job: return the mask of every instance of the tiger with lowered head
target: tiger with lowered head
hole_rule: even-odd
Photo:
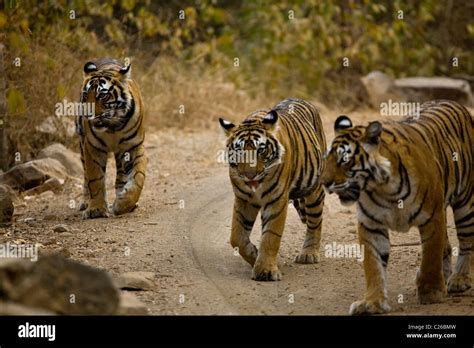
[[[418,299],[422,304],[440,302],[448,292],[462,292],[471,287],[470,270],[470,259],[474,244],[474,173],[474,119],[467,109],[455,102],[442,100],[424,103],[418,116],[406,117],[399,122],[393,120],[370,122],[368,126],[354,126],[348,116],[340,116],[335,123],[336,136],[328,149],[326,166],[321,181],[329,191],[337,194],[342,204],[357,203],[359,241],[364,247],[364,269],[367,287],[365,297],[351,305],[350,314],[366,314],[383,313],[390,310],[386,287],[386,270],[390,252],[389,229],[405,232],[412,226],[418,227],[422,245],[421,265],[416,278]],[[453,273],[451,264],[451,247],[447,238],[446,215],[446,206],[452,206],[459,244],[459,254]]]
[[[115,216],[132,211],[136,206],[144,184],[146,163],[144,144],[145,129],[144,124],[144,107],[138,86],[131,78],[131,66],[122,64],[113,59],[103,59],[86,63],[84,67],[84,78],[81,96],[81,103],[93,103],[95,112],[93,115],[79,115],[76,119],[76,130],[80,138],[81,159],[84,170],[84,200],[80,208],[83,212],[83,219],[109,216],[106,200],[105,181],[107,158],[110,152],[114,153],[117,171],[115,185],[116,195],[115,200],[110,210]]]
[[[262,281],[281,280],[281,275],[277,263],[277,256],[286,218],[288,203],[292,201],[306,227],[306,237],[301,250],[295,261],[299,263],[315,263],[319,261],[319,255],[324,191],[319,182],[319,176],[323,168],[323,155],[326,149],[326,143],[319,113],[313,105],[303,100],[289,99],[281,102],[269,110],[259,110],[252,113],[239,126],[219,118],[220,124],[227,136],[227,153],[256,153],[256,161],[229,161],[229,173],[235,196],[231,232],[231,245],[238,250],[243,259],[253,266],[252,279]],[[250,234],[259,211],[262,219],[262,237],[259,251],[250,240]]]

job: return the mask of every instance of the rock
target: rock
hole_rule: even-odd
[[[43,309],[57,313],[71,315],[109,315],[116,314],[119,304],[119,292],[108,273],[104,271],[65,258],[56,254],[50,255],[40,255],[37,262],[32,262],[26,259],[0,259],[0,292],[4,300],[18,303],[24,305]]]
[[[56,232],[60,233],[64,232],[68,232],[69,230],[67,226],[68,225],[62,224],[58,224],[53,227],[53,231]]]
[[[151,290],[155,288],[155,273],[151,272],[127,272],[120,275],[117,279],[117,286],[122,289],[131,290]]]
[[[49,191],[42,192],[42,193],[38,195],[38,199],[42,201],[48,201],[48,202],[52,201],[55,197],[55,196],[54,192],[47,190]]]
[[[148,314],[148,310],[145,304],[138,299],[135,295],[127,291],[122,291],[120,295],[120,303],[118,313],[120,315],[144,315]]]
[[[41,194],[47,192],[60,193],[63,189],[64,180],[53,177],[48,179],[42,184],[26,191],[24,195],[31,196]]]
[[[66,169],[67,174],[73,176],[78,177],[82,177],[83,173],[83,169],[79,154],[74,152],[67,148],[63,145],[59,143],[55,143],[41,150],[37,157],[38,159],[45,158],[50,158],[58,160]]]
[[[27,224],[31,224],[36,222],[36,219],[31,217],[26,217],[28,218],[24,218],[23,221],[23,222]]]
[[[4,185],[0,185],[0,226],[11,223],[12,218],[14,211],[14,206],[12,200],[11,194],[8,188],[8,186]]]
[[[41,185],[51,178],[56,178],[60,180],[65,180],[67,177],[66,170],[60,162],[54,159],[48,158],[40,159],[35,160],[15,166],[5,173],[0,175],[0,184],[6,184],[21,191],[25,191],[37,186]]]
[[[9,194],[13,204],[16,206],[17,205],[21,205],[23,202],[20,198],[17,192],[9,186],[0,184],[0,193],[4,192],[8,192],[8,194]]]
[[[468,81],[444,77],[411,77],[395,79],[379,71],[374,71],[361,78],[361,80],[367,91],[372,107],[379,109],[381,104],[390,101],[395,102],[416,102],[421,103],[435,99],[450,99],[469,106],[474,105],[474,100],[470,86]]]
[[[43,133],[56,135],[59,133],[64,132],[65,135],[69,137],[73,137],[76,135],[75,130],[75,123],[73,118],[57,116],[51,116],[45,119],[40,125],[36,127],[36,130]]]
[[[58,220],[58,216],[54,214],[47,214],[43,216],[43,221],[51,221]]]
[[[474,105],[473,97],[469,83],[464,80],[445,77],[409,77],[407,78],[401,78],[394,81],[395,87],[403,91],[408,97],[408,101],[418,102],[422,102],[437,99],[447,99],[456,101],[462,104],[470,106]]]
[[[366,89],[369,96],[369,101],[373,108],[378,109],[380,108],[380,104],[389,101],[387,100],[392,100],[392,102],[402,102],[407,100],[407,96],[399,89],[395,86],[393,78],[379,71],[374,71],[361,78],[362,83]]]
[[[11,302],[0,302],[0,315],[20,316],[39,315],[54,315],[53,312],[38,308],[30,307],[15,303]]]

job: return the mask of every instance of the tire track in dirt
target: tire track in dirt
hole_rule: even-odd
[[[278,282],[256,282],[251,279],[251,267],[239,256],[234,254],[229,242],[233,201],[234,197],[226,169],[212,171],[208,177],[195,182],[195,190],[182,193],[189,205],[186,210],[186,223],[192,256],[196,266],[207,280],[209,288],[218,292],[229,311],[223,314],[266,314],[285,315],[289,314],[312,315],[346,315],[352,302],[361,298],[364,292],[365,282],[361,263],[355,259],[325,258],[325,246],[334,242],[345,244],[357,243],[355,210],[342,207],[335,196],[326,196],[323,220],[323,231],[321,251],[321,263],[314,265],[300,265],[293,262],[304,237],[304,227],[293,208],[290,206],[278,260],[284,278]],[[473,289],[461,295],[449,296],[443,303],[422,306],[417,303],[414,276],[419,265],[420,247],[418,233],[414,228],[408,234],[392,233],[392,245],[403,244],[392,247],[391,260],[388,270],[388,292],[393,314],[444,314],[448,313],[473,314]],[[251,236],[252,241],[258,246],[261,228],[259,216]],[[451,241],[455,240],[454,231],[450,232]],[[403,295],[403,302],[399,302],[400,295]]]

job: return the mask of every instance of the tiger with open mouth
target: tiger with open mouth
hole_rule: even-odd
[[[81,97],[81,103],[93,103],[93,115],[77,115],[76,120],[76,130],[80,139],[81,160],[84,168],[84,200],[80,208],[83,212],[83,219],[109,216],[106,201],[105,181],[107,157],[110,152],[114,153],[117,171],[115,184],[116,198],[110,210],[115,216],[132,211],[136,207],[144,185],[146,162],[144,143],[145,132],[143,103],[138,86],[131,78],[131,65],[124,65],[113,59],[103,59],[86,63],[84,67],[84,79]]]
[[[252,113],[238,126],[220,118],[220,124],[227,136],[227,152],[254,153],[256,161],[249,161],[253,156],[241,156],[245,161],[229,161],[229,173],[235,194],[231,233],[231,244],[253,268],[252,279],[262,281],[280,280],[281,274],[277,264],[277,258],[287,213],[288,201],[292,201],[306,227],[306,236],[300,253],[296,258],[297,263],[315,263],[319,261],[319,252],[321,236],[322,213],[324,201],[324,191],[319,182],[319,176],[323,168],[323,157],[326,147],[325,138],[319,113],[313,105],[306,101],[298,99],[286,99],[269,110],[259,110]],[[259,251],[251,242],[249,236],[259,211],[262,218],[262,238]]]

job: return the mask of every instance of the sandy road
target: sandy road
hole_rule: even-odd
[[[19,241],[30,243],[41,243],[45,249],[65,250],[70,257],[105,269],[114,274],[130,271],[144,271],[155,272],[157,276],[157,288],[151,291],[137,292],[137,296],[148,306],[151,314],[257,314],[346,315],[351,303],[362,296],[365,284],[361,263],[354,258],[337,258],[325,257],[325,247],[333,243],[348,244],[357,243],[355,210],[342,207],[335,196],[326,196],[323,218],[323,231],[320,264],[300,265],[293,262],[304,239],[304,226],[300,221],[294,208],[290,206],[278,260],[284,278],[278,282],[258,282],[251,280],[251,267],[234,253],[229,242],[233,197],[226,166],[216,163],[215,154],[222,146],[217,129],[197,132],[161,131],[147,136],[147,150],[149,162],[145,189],[138,210],[120,217],[82,221],[78,211],[70,209],[69,202],[81,196],[80,183],[69,183],[69,189],[54,199],[34,199],[16,210],[16,221],[12,227],[0,231],[0,241]],[[423,306],[417,304],[414,279],[420,258],[419,236],[415,229],[405,234],[391,233],[392,248],[388,270],[389,300],[395,314],[474,314],[474,289],[457,296],[449,296],[443,303]],[[457,246],[452,216],[448,216],[448,228],[452,245]],[[70,232],[59,234],[51,230],[56,223],[66,223]],[[258,218],[251,239],[258,245],[260,224]],[[108,179],[107,188],[112,195],[113,173]],[[28,216],[35,220],[34,224],[22,222]],[[113,172],[111,163],[108,170]]]

